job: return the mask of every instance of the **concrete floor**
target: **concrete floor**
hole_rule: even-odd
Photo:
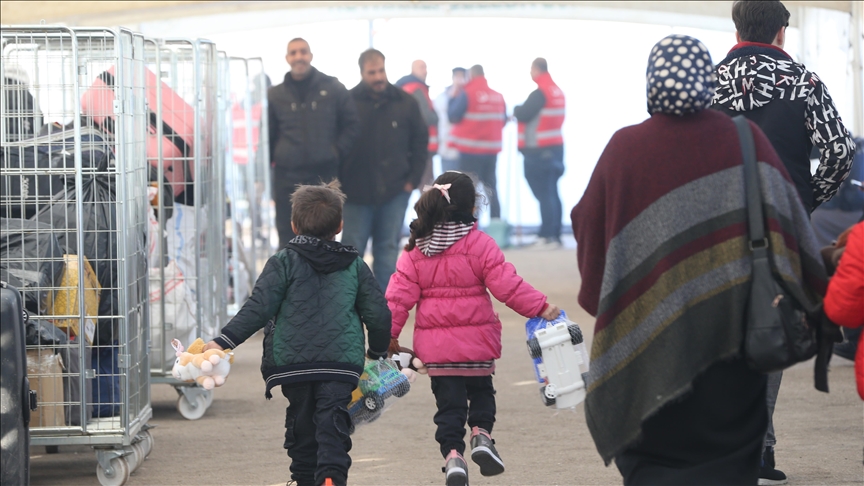
[[[289,477],[289,462],[282,447],[285,399],[278,395],[268,402],[259,370],[262,340],[257,336],[237,349],[236,360],[227,384],[216,390],[214,403],[199,421],[185,421],[175,409],[177,395],[169,385],[153,385],[152,397],[155,446],[150,456],[131,477],[127,485],[283,485]],[[499,303],[498,307],[504,327],[502,359],[498,363],[496,378],[498,413],[494,436],[508,470],[502,476],[483,478],[473,463],[468,466],[472,485],[581,485],[622,483],[615,467],[604,467],[589,435],[581,404],[575,411],[555,413],[541,405],[524,341],[524,319]],[[839,484],[864,484],[862,453],[864,446],[864,407],[855,390],[852,362],[835,357],[830,375],[831,394],[818,393],[813,387],[812,363],[803,363],[785,372],[774,418],[778,437],[776,465],[788,475],[790,485]],[[359,428],[353,437],[352,466],[349,478],[351,485],[408,485],[443,484],[442,461],[434,437],[433,415],[435,408],[428,377],[421,376],[409,392],[376,422]],[[550,300],[565,309],[591,339],[594,321],[575,304],[580,281],[573,249],[551,251],[507,250],[507,257],[526,280],[549,296]],[[59,454],[46,454],[42,448],[32,448],[32,485],[65,485],[96,484],[96,458],[91,448],[61,447]],[[410,325],[399,340],[410,347]]]

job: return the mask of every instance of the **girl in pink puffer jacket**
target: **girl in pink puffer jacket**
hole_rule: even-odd
[[[445,458],[446,485],[467,484],[467,465],[463,458],[466,419],[471,430],[472,460],[479,464],[482,476],[502,474],[504,465],[494,446],[490,435],[495,419],[496,406],[492,381],[496,360],[501,356],[501,323],[493,308],[489,293],[526,318],[538,316],[551,320],[559,315],[559,307],[546,303],[546,296],[521,279],[491,237],[477,229],[474,213],[478,196],[471,178],[460,172],[448,171],[437,178],[434,185],[423,193],[415,206],[418,217],[410,225],[411,235],[387,288],[386,297],[392,314],[391,349],[398,349],[398,338],[408,318],[409,311],[416,305],[413,345],[416,355],[427,365],[438,410],[433,420],[438,427],[435,437]]]

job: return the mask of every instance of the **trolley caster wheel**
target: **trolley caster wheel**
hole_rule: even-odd
[[[177,408],[181,415],[188,420],[197,420],[204,416],[207,409],[206,400],[205,396],[197,395],[195,397],[195,404],[188,401],[185,395],[181,395],[178,400]]]
[[[154,443],[154,439],[151,432],[147,430],[142,433],[143,438],[140,443],[144,446],[145,455],[144,453],[145,458],[149,456],[152,451]]]
[[[207,390],[204,392],[204,396],[206,400],[206,406],[209,410],[209,408],[212,404],[214,399],[214,390]]]
[[[143,464],[147,456],[146,452],[145,445],[140,441],[131,445],[133,452],[134,453],[130,455],[135,457],[136,463],[134,467],[131,467],[131,471],[130,474],[135,472]]]
[[[542,358],[542,350],[537,339],[533,337],[526,342],[528,346],[530,355],[532,359]]]
[[[135,471],[141,462],[143,462],[143,457],[139,456],[139,452],[130,446],[122,450],[127,454],[123,456],[127,463],[130,475]]]
[[[96,472],[99,483],[103,486],[122,486],[129,479],[130,473],[129,465],[125,457],[115,457],[110,460],[110,470],[106,471],[101,465],[97,464],[97,468]]]

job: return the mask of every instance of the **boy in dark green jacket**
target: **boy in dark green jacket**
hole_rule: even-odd
[[[372,359],[385,358],[390,339],[391,315],[381,289],[355,248],[333,241],[342,228],[342,209],[345,197],[336,180],[329,184],[300,186],[293,194],[292,228],[298,236],[269,259],[257,281],[250,298],[223,329],[221,335],[206,345],[205,349],[233,349],[264,327],[264,354],[261,368],[266,384],[265,397],[271,398],[270,388],[281,384],[283,394],[289,401],[286,416],[285,448],[292,461],[290,469],[298,486],[319,486],[329,478],[337,485],[346,484],[350,460],[351,439],[348,434],[350,419],[347,408],[364,366],[364,355]],[[364,354],[364,324],[368,330],[369,346]]]

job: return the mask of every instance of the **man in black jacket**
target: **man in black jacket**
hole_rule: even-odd
[[[347,197],[344,212],[344,228],[342,243],[355,247],[363,255],[369,238],[373,238],[373,274],[384,291],[395,268],[399,250],[399,241],[410,194],[420,183],[425,168],[427,156],[428,130],[417,102],[412,96],[388,82],[385,69],[384,56],[380,51],[369,49],[361,54],[359,61],[363,81],[351,90],[361,122],[361,133],[352,151],[342,164],[340,171],[340,179]]]
[[[717,86],[712,106],[732,116],[743,115],[758,125],[768,138],[787,170],[806,209],[810,212],[833,197],[849,173],[855,152],[855,143],[844,125],[827,89],[815,73],[806,70],[802,64],[796,62],[783,50],[790,13],[780,1],[739,1],[733,3],[732,16],[736,29],[737,43],[716,67]],[[759,476],[759,484],[786,484],[786,475],[776,468],[774,453],[776,439],[773,422],[773,415],[782,377],[782,372],[769,373],[767,395],[769,419]],[[814,145],[819,151],[820,165],[812,175],[809,156]],[[670,45],[669,49],[680,49],[680,45]],[[682,83],[691,81],[682,77]]]
[[[284,247],[294,236],[291,226],[291,196],[298,184],[315,184],[329,181],[337,177],[340,162],[350,151],[359,133],[359,122],[353,100],[345,87],[334,77],[326,75],[311,66],[312,54],[309,45],[304,39],[294,38],[288,44],[286,59],[291,68],[281,84],[274,86],[268,91],[269,103],[268,115],[271,162],[273,167],[273,197],[276,208],[276,224],[280,241],[280,247]]]

